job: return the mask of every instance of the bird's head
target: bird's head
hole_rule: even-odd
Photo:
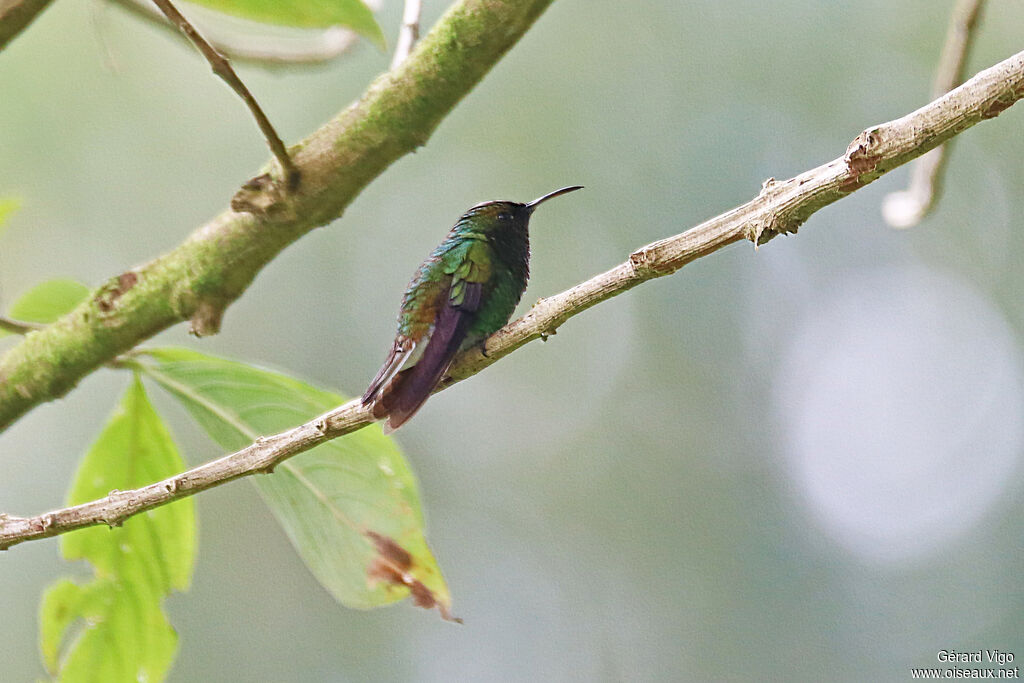
[[[467,211],[459,220],[456,227],[466,232],[473,232],[485,234],[510,230],[515,231],[525,231],[528,226],[529,220],[536,207],[547,200],[582,188],[582,186],[571,186],[556,190],[530,202],[524,203],[509,201],[491,201],[478,204]]]

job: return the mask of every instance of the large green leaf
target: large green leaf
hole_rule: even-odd
[[[47,324],[52,323],[75,307],[89,295],[89,289],[85,285],[69,279],[56,279],[41,283],[22,295],[10,308],[9,316],[17,320]],[[9,334],[0,328],[0,338]]]
[[[365,609],[400,600],[411,593],[419,606],[438,606],[443,616],[449,617],[450,594],[425,540],[422,516],[415,478],[394,442],[374,425],[329,442],[280,464],[271,475],[259,475],[253,480],[312,573],[343,605]],[[183,349],[161,349],[147,352],[156,362],[140,362],[141,369],[176,397],[224,450],[238,450],[259,438],[298,425],[344,402],[342,397],[277,373]]]
[[[84,585],[67,579],[59,580],[45,592],[40,611],[40,645],[45,665],[61,681],[80,682],[160,681],[165,677],[177,647],[177,638],[162,609],[162,599],[174,589],[185,590],[189,586],[195,557],[196,534],[193,501],[189,498],[130,518],[119,528],[91,527],[62,536],[61,551],[67,560],[85,559],[92,565],[95,578]],[[154,482],[182,470],[184,465],[164,424],[150,404],[140,381],[135,377],[122,402],[79,467],[67,504],[72,505],[103,497],[113,489],[130,489]],[[81,619],[80,630],[71,628]]]
[[[189,0],[189,2],[209,8],[222,13],[272,25],[305,28],[325,28],[337,25],[344,26],[369,39],[382,48],[386,45],[383,33],[372,12],[361,0]]]

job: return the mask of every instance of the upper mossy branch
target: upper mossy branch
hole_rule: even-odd
[[[87,374],[165,328],[188,319],[197,335],[216,333],[225,308],[245,290],[259,271],[287,246],[314,228],[336,219],[359,192],[393,162],[424,144],[447,113],[467,94],[528,29],[553,0],[461,0],[455,3],[399,67],[380,76],[362,97],[290,151],[303,180],[297,193],[279,193],[274,180],[260,176],[246,185],[232,203],[236,210],[226,211],[195,231],[181,246],[147,264],[112,278],[74,311],[42,331],[34,332],[0,358],[0,431],[38,404],[62,396]]]

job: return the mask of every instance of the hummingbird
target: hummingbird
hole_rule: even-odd
[[[387,433],[397,429],[412,417],[432,393],[459,352],[479,344],[507,323],[525,291],[529,274],[529,221],[536,208],[545,201],[583,188],[571,186],[556,190],[527,203],[508,201],[491,201],[472,206],[453,226],[446,237],[418,268],[406,290],[399,313],[397,333],[385,362],[362,397],[362,406],[369,407],[375,420],[387,419],[382,429]]]

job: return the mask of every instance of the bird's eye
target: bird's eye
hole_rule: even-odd
[[[497,217],[501,221],[507,221],[511,220],[512,217],[510,213],[506,212],[500,212]]]

